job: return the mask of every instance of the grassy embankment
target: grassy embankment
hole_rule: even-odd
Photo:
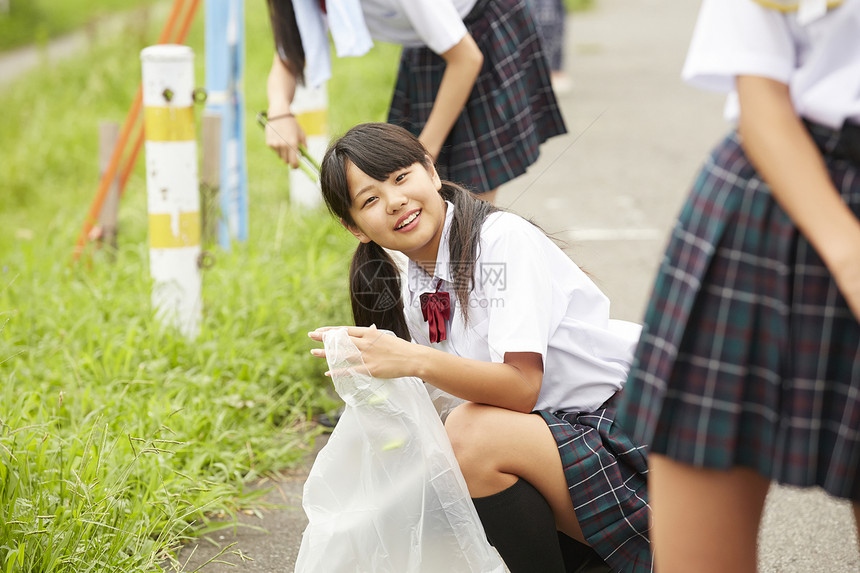
[[[112,264],[104,251],[89,252],[81,264],[70,264],[73,245],[97,186],[97,124],[105,118],[122,123],[140,79],[139,51],[156,38],[162,22],[135,25],[116,38],[103,40],[84,56],[35,71],[0,93],[0,171],[2,178],[0,232],[0,572],[153,571],[185,535],[207,525],[207,512],[234,512],[251,498],[242,485],[259,476],[291,466],[308,447],[311,415],[335,407],[320,361],[309,356],[308,330],[319,325],[349,322],[345,276],[353,239],[324,213],[297,213],[289,208],[286,170],[265,145],[253,115],[265,106],[265,75],[273,53],[264,2],[248,2],[247,10],[247,65],[246,82],[251,238],[228,253],[214,249],[215,266],[204,272],[205,319],[199,338],[192,343],[154,321],[150,308],[145,180],[141,156],[121,204],[119,250]],[[383,120],[396,67],[397,48],[380,45],[370,56],[351,62],[335,62],[335,79],[330,84],[332,132],[337,134],[358,121]],[[202,12],[188,38],[196,53],[196,84],[204,85]]]

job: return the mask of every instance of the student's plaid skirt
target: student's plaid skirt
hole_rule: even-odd
[[[534,23],[524,0],[479,0],[464,22],[484,56],[483,65],[466,105],[452,129],[437,159],[437,167],[442,177],[480,193],[492,190],[523,173],[538,157],[540,144],[549,138],[567,131],[550,83],[549,70]],[[403,48],[398,76],[387,122],[402,126],[417,136],[426,124],[445,69],[445,60],[428,48]]]
[[[766,477],[794,486],[819,486],[836,496],[860,502],[860,325],[818,255],[773,198],[741,148],[737,134],[731,134],[715,149],[700,173],[675,226],[646,313],[644,328],[619,410],[619,423],[652,451],[695,466],[725,469],[738,465],[753,468]],[[855,215],[860,217],[860,126],[839,132],[808,123],[809,130],[824,155],[833,182]]]
[[[611,401],[593,413],[537,412],[544,418],[556,440],[577,519],[589,544],[615,572],[634,573],[649,573],[653,571],[651,547],[649,539],[650,517],[646,482],[647,464],[645,448],[634,443],[614,421],[616,411]]]

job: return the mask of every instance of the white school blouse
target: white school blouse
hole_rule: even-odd
[[[364,55],[372,47],[373,39],[411,47],[426,46],[440,55],[455,45],[468,33],[463,20],[470,12],[478,0],[327,0],[326,5],[327,11],[324,15],[318,0],[293,0],[293,6],[306,59],[305,78],[310,87],[317,87],[331,77],[331,67],[328,34],[329,29],[339,57]],[[281,58],[285,58],[285,53],[279,49]]]
[[[376,40],[404,45],[409,47],[426,46],[436,53],[441,54],[453,47],[465,36],[467,31],[463,21],[478,0],[361,0],[361,6],[367,27],[372,37]]]
[[[735,77],[739,75],[754,75],[766,77],[789,85],[795,109],[800,116],[833,128],[839,128],[845,120],[860,122],[860,0],[845,0],[842,5],[832,8],[824,15],[806,24],[800,24],[797,12],[781,12],[761,5],[752,0],[704,0],[700,12],[682,74],[684,80],[694,86],[710,90],[730,92],[724,113],[730,121],[737,121],[739,109],[734,87]]]
[[[578,266],[538,228],[516,215],[502,212],[491,214],[483,224],[475,272],[475,283],[469,297],[469,323],[465,323],[452,283],[448,238],[455,207],[448,203],[434,276],[430,276],[413,261],[409,261],[403,291],[406,320],[414,342],[459,356],[484,361],[503,362],[506,352],[536,352],[543,357],[544,372],[541,390],[535,409],[576,412],[593,412],[624,385],[641,328],[638,324],[609,319],[609,300]],[[435,290],[441,278],[441,290],[449,293],[453,311],[448,326],[448,338],[439,343],[430,344],[428,328],[420,309],[420,294]]]

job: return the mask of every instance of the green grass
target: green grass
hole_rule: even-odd
[[[101,120],[123,121],[140,79],[139,50],[157,37],[160,21],[132,30],[54,68],[43,67],[0,93],[4,116],[0,137],[0,170],[4,179],[0,205],[0,375],[0,572],[157,571],[163,565],[180,569],[170,556],[183,538],[207,530],[212,512],[231,514],[256,499],[244,486],[251,479],[295,465],[312,442],[311,415],[336,408],[322,362],[311,357],[307,331],[319,325],[349,322],[345,274],[354,241],[326,212],[294,212],[289,206],[286,168],[266,146],[253,115],[265,106],[265,78],[273,49],[264,2],[247,2],[247,53],[246,81],[251,237],[228,252],[212,248],[215,265],[203,273],[204,318],[200,337],[192,343],[154,321],[150,307],[145,180],[141,156],[121,204],[119,249],[112,264],[106,251],[88,250],[80,264],[71,264],[72,248],[97,185],[97,126]],[[396,68],[397,49],[383,44],[363,59],[334,62],[336,78],[329,85],[333,133],[340,133],[356,122],[384,119]],[[204,85],[202,12],[188,41],[196,51],[197,85]]]

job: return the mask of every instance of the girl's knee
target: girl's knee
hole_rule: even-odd
[[[458,406],[449,413],[444,425],[453,449],[458,459],[469,452],[475,445],[480,438],[481,431],[480,424],[481,410],[483,406],[469,402],[467,402]]]
[[[511,486],[523,473],[517,469],[528,460],[534,444],[530,440],[527,448],[515,443],[513,448],[511,442],[522,434],[529,435],[528,427],[532,421],[528,415],[492,406],[472,403],[465,403],[452,410],[444,424],[456,458],[473,498],[494,494]]]
[[[493,445],[490,438],[493,434],[492,429],[492,410],[497,410],[494,407],[467,402],[455,408],[446,419],[445,426],[452,448],[464,475],[469,482],[470,476],[477,476],[486,472],[493,457]]]

